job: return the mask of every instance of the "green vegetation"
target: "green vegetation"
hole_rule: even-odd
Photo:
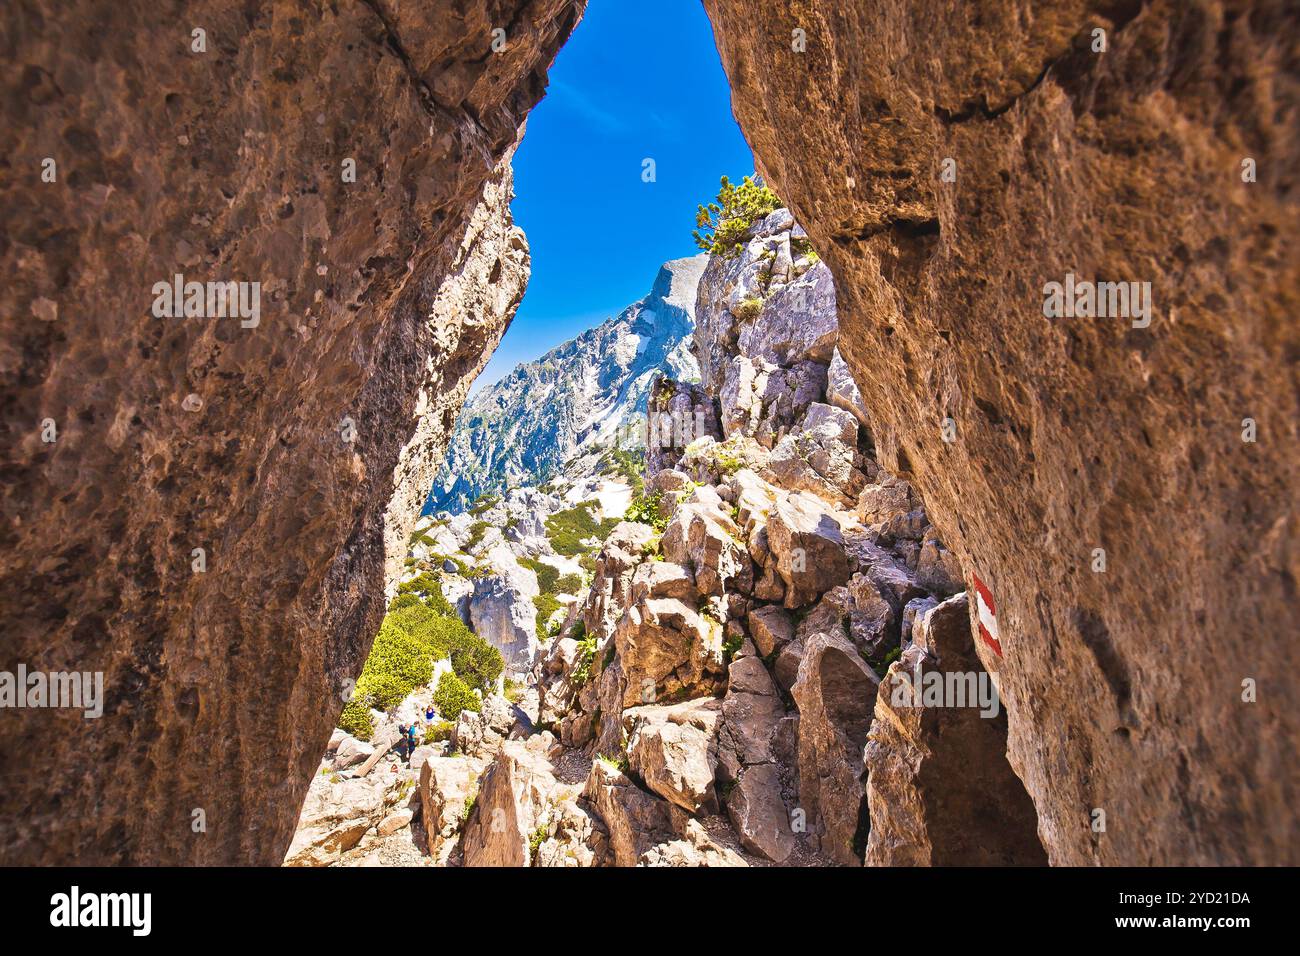
[[[811,264],[816,264],[820,259],[819,255],[812,246],[811,240],[806,237],[801,237],[797,238],[792,238],[790,242],[792,255],[796,260],[804,257],[808,258]]]
[[[767,186],[754,181],[753,177],[745,176],[740,185],[734,185],[724,175],[720,181],[720,189],[715,201],[698,207],[695,230],[693,236],[698,247],[710,254],[732,256],[741,252],[748,231],[756,222],[782,206],[779,197]]]
[[[624,516],[624,520],[643,523],[651,526],[661,535],[664,531],[668,521],[660,512],[662,493],[643,494],[633,497]]]
[[[617,757],[613,757],[602,754],[598,754],[597,759],[603,764],[613,769],[626,773],[629,765],[626,756],[621,755]]]
[[[361,740],[369,740],[374,732],[370,709],[385,711],[397,705],[416,688],[432,680],[434,661],[450,658],[456,681],[473,700],[473,709],[478,710],[478,699],[472,692],[473,687],[485,693],[494,685],[505,665],[499,651],[474,634],[455,613],[434,575],[426,572],[399,587],[399,593],[381,626],[354,690],[340,717],[339,727]],[[453,716],[438,703],[435,693],[435,704],[444,717]]]
[[[482,540],[488,530],[491,526],[489,522],[478,520],[471,525],[469,538],[464,548],[465,551],[472,552]]]
[[[446,741],[450,739],[454,726],[453,722],[446,720],[441,720],[426,727],[422,741],[425,745]]]
[[[592,537],[603,542],[619,521],[612,518],[597,520],[592,512],[598,505],[597,500],[588,500],[568,509],[561,510],[548,517],[545,522],[548,538],[558,555],[573,556],[588,553],[591,549],[584,542]]]
[[[727,638],[723,641],[723,658],[724,664],[730,664],[743,645],[743,635],[737,634]]]
[[[510,703],[518,705],[525,695],[525,686],[512,679],[508,678],[504,682],[503,695]]]
[[[530,836],[529,843],[530,862],[536,862],[540,847],[549,836],[549,828],[547,824],[543,823],[538,825]]]
[[[878,665],[871,665],[879,677],[883,680],[890,666],[893,662],[901,657],[901,647],[894,647],[889,650]]]
[[[433,696],[433,702],[439,713],[447,720],[454,721],[465,709],[477,713],[481,706],[481,701],[465,683],[453,673],[444,673],[440,679]]]
[[[536,574],[540,593],[533,600],[537,613],[535,628],[539,641],[544,643],[554,636],[558,629],[550,626],[551,617],[563,606],[556,596],[561,593],[568,594],[577,594],[582,588],[582,578],[576,574],[560,575],[559,569],[553,565],[534,558],[521,557],[516,559],[520,565],[531,570]]]
[[[746,323],[751,322],[758,318],[763,308],[763,299],[751,296],[744,299],[730,310],[737,321]]]
[[[479,497],[475,502],[473,506],[468,509],[469,514],[476,517],[484,513],[489,510],[500,501],[500,496],[492,493],[487,493]]]
[[[640,491],[643,485],[643,474],[645,466],[644,451],[639,449],[629,450],[614,448],[602,454],[597,466],[598,471],[602,474],[620,477],[629,483],[635,493]]]
[[[575,632],[574,636],[578,641],[577,652],[575,658],[575,663],[570,675],[571,682],[576,689],[585,685],[592,675],[591,666],[595,658],[597,639],[595,634],[579,638]]]
[[[551,617],[562,607],[554,593],[544,592],[533,598],[536,612],[535,630],[539,641],[543,643],[548,641],[555,635],[550,625]]]

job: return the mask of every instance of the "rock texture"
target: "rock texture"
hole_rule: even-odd
[[[31,1],[8,11],[3,29],[5,115],[0,144],[9,169],[0,190],[2,465],[0,544],[0,669],[103,671],[107,705],[99,722],[55,710],[6,712],[0,754],[0,861],[7,863],[279,863],[341,702],[344,683],[360,672],[420,505],[402,483],[429,481],[468,385],[497,342],[522,292],[528,261],[523,236],[509,225],[509,157],[528,109],[543,95],[546,68],[582,13],[581,0],[524,0],[459,4],[434,16],[426,6],[367,1],[304,11],[213,2],[187,4],[182,17],[155,4]],[[152,286],[180,272],[190,281],[260,281],[260,320],[154,318]],[[507,48],[491,52],[494,28],[508,28]],[[41,181],[43,159],[55,160],[56,181]],[[204,52],[194,52],[192,29],[204,29]],[[95,812],[74,811],[92,794]],[[47,418],[58,439],[41,440]],[[192,570],[201,547],[207,570]]]
[[[866,752],[870,830],[865,863],[878,866],[937,865],[1046,865],[1047,858],[1035,834],[1035,814],[1026,792],[1005,761],[1006,717],[999,706],[980,707],[978,690],[981,680],[989,691],[984,701],[997,699],[975,652],[967,596],[963,593],[928,610],[917,625],[914,640],[888,672],[875,699],[875,714]],[[940,675],[954,692],[951,698],[925,707],[926,673]]]
[[[704,0],[733,90],[734,111],[767,180],[792,209],[836,278],[843,355],[861,392],[882,466],[915,484],[946,547],[990,588],[1000,626],[1001,657],[980,644],[984,665],[997,673],[1009,719],[1009,756],[1035,804],[1043,843],[1053,864],[1271,864],[1300,862],[1296,820],[1298,727],[1296,582],[1299,575],[1296,357],[1299,353],[1296,179],[1300,82],[1293,48],[1300,12],[1284,0],[1206,0],[1103,4],[1081,0],[881,3],[813,0],[793,5]],[[1070,273],[1082,279],[1150,282],[1155,315],[1145,329],[1126,319],[1045,319],[1043,286]],[[1258,702],[1243,703],[1243,680],[1258,682]],[[1106,810],[1108,830],[1093,832],[1092,810]],[[1245,418],[1257,422],[1257,441],[1242,442]],[[1093,572],[1095,548],[1106,549],[1106,572]],[[1255,160],[1257,181],[1242,181],[1245,159]],[[1094,29],[1105,30],[1106,51],[1094,53]],[[794,29],[806,31],[806,50],[791,43]]]

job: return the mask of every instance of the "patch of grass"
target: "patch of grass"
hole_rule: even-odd
[[[731,310],[733,317],[739,322],[747,323],[752,322],[758,318],[762,311],[763,305],[763,299],[754,296],[750,296],[743,299],[735,306]]]
[[[539,641],[546,643],[554,634],[549,623],[556,611],[560,609],[561,605],[556,596],[549,592],[545,592],[533,598],[533,602],[537,612],[535,628]]]
[[[724,665],[728,665],[742,648],[744,637],[738,634],[731,637],[726,638],[723,643],[723,661]]]
[[[530,836],[529,843],[529,848],[530,862],[535,864],[541,846],[550,836],[548,824],[539,824]]]
[[[520,557],[516,559],[520,565],[533,571],[537,577],[539,591],[555,593],[560,574],[559,570],[553,565],[534,558]]]
[[[626,773],[629,765],[626,756],[622,755],[615,757],[608,756],[603,754],[598,754],[597,759],[603,764],[620,772]]]
[[[454,725],[450,720],[441,720],[426,727],[422,742],[427,745],[446,741],[450,739]]]
[[[480,520],[475,522],[471,525],[470,532],[470,536],[465,547],[466,552],[472,552],[482,540],[488,529],[492,526],[488,522]]]
[[[570,675],[570,682],[576,688],[583,687],[592,676],[591,667],[595,657],[597,640],[596,635],[588,635],[578,640],[577,653],[575,659],[575,663]]]
[[[524,685],[508,677],[504,682],[503,696],[512,704],[519,704],[525,695],[526,689]]]
[[[868,661],[871,665],[879,677],[884,680],[887,672],[891,664],[900,658],[902,651],[900,647],[893,647],[884,656],[879,664],[872,664]]]

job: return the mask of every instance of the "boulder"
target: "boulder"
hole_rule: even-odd
[[[818,634],[808,638],[792,694],[799,711],[798,748],[799,805],[806,813],[809,836],[819,841],[822,854],[843,865],[861,865],[865,834],[862,830],[865,793],[863,751],[867,739],[879,679],[847,639],[836,634]]]
[[[717,804],[714,787],[716,770],[716,730],[721,714],[721,703],[712,697],[667,706],[651,705],[630,708],[622,712],[622,721],[627,734],[627,752],[630,771],[642,780],[648,789],[690,813],[716,812]]]
[[[753,569],[746,549],[740,540],[741,532],[713,493],[714,501],[685,502],[679,505],[663,536],[661,545],[664,557],[669,561],[686,567],[693,573],[696,589],[701,596],[720,596],[730,591],[751,592],[753,583]]]
[[[798,492],[778,499],[769,515],[767,526],[768,545],[776,559],[776,567],[786,587],[785,606],[793,609],[807,604],[829,589],[848,580],[852,570],[840,525],[827,505],[812,495]]]
[[[672,819],[671,804],[641,789],[626,774],[602,760],[596,760],[592,765],[582,795],[600,817],[608,831],[610,862],[616,866],[635,866],[644,852],[656,844],[668,842],[676,837]]]
[[[664,701],[667,695],[685,698],[711,693],[720,683],[723,675],[722,652],[722,625],[717,619],[699,613],[682,601],[669,598],[648,598],[631,606],[619,622],[614,634],[614,644],[622,677],[621,707]]]
[[[465,826],[461,844],[465,866],[519,867],[532,865],[533,849],[531,842],[537,831],[554,823],[557,803],[574,796],[573,790],[558,782],[544,753],[530,747],[523,741],[506,741],[483,776],[474,810]]]
[[[828,367],[826,397],[827,402],[852,414],[861,426],[869,432],[870,424],[865,404],[858,388],[852,377],[851,371],[840,353],[839,349],[835,347]]]
[[[522,675],[530,669],[537,650],[536,609],[533,600],[539,593],[536,575],[529,569],[519,565],[515,555],[506,546],[499,546],[488,555],[494,573],[476,579],[474,594],[470,601],[471,626],[478,635],[502,652],[508,674]]]
[[[362,764],[375,753],[375,748],[370,744],[345,735],[334,748],[334,755],[330,763],[335,770],[341,770]]]
[[[408,808],[402,808],[383,818],[376,826],[376,832],[379,837],[388,836],[409,826],[414,816],[414,812]]]
[[[768,605],[752,609],[747,618],[749,633],[753,640],[760,655],[766,658],[776,652],[793,638],[793,624],[788,612],[776,605]]]
[[[486,766],[486,761],[462,757],[430,758],[421,768],[419,781],[420,805],[430,855],[436,863],[444,864],[453,851],[470,806],[478,795],[478,778]]]

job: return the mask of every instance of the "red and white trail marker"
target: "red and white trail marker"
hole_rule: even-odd
[[[999,658],[1003,657],[1002,649],[996,616],[996,607],[992,594],[984,583],[976,576],[972,575],[974,588],[976,592],[977,614],[979,635],[982,641],[996,653]]]

